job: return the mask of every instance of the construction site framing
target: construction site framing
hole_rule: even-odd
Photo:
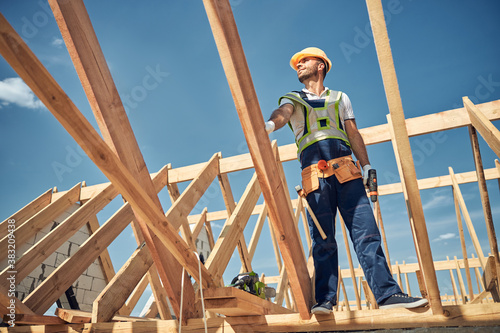
[[[13,303],[15,328],[0,328],[0,332],[178,332],[180,323],[184,332],[215,332],[303,332],[425,327],[500,326],[500,307],[498,296],[499,254],[485,180],[500,179],[500,162],[492,169],[483,169],[477,133],[483,138],[496,155],[500,157],[500,132],[491,122],[500,119],[500,100],[474,105],[467,97],[463,98],[464,107],[405,120],[385,22],[381,0],[366,0],[390,113],[385,124],[359,130],[367,145],[392,142],[402,182],[379,186],[379,195],[404,193],[418,262],[390,265],[402,289],[409,293],[408,275],[416,275],[421,295],[430,301],[426,308],[382,310],[378,308],[361,269],[353,266],[344,224],[340,220],[350,266],[340,270],[339,291],[343,296],[331,315],[310,315],[313,298],[312,278],[314,274],[311,255],[304,252],[303,241],[310,248],[311,238],[300,239],[299,220],[305,221],[305,199],[291,198],[281,163],[296,159],[296,145],[278,146],[270,141],[264,129],[264,121],[257,98],[230,5],[228,0],[202,0],[205,7],[250,153],[224,158],[217,152],[208,162],[176,168],[167,165],[156,173],[149,174],[82,0],[48,0],[98,123],[102,138],[72,102],[4,17],[0,14],[0,53],[58,120],[111,183],[88,186],[77,185],[69,191],[56,192],[51,189],[0,223],[0,241],[3,258],[9,237],[9,220],[17,221],[16,241],[26,240],[74,203],[82,203],[78,209],[26,252],[12,266],[4,267],[0,275],[0,311],[8,323]],[[468,126],[476,170],[455,174],[451,166],[447,175],[417,180],[409,137],[453,129]],[[447,261],[434,261],[432,254],[420,197],[420,190],[447,186],[453,189],[462,253]],[[252,260],[263,225],[267,220],[271,228],[280,275],[261,277],[266,284],[277,283],[277,294],[273,301],[259,298],[237,289],[223,286],[222,276],[236,247],[242,262],[241,272],[252,270]],[[7,278],[14,266],[18,281],[25,277],[81,227],[88,223],[93,233],[76,253],[63,263],[22,301],[11,295]],[[59,308],[54,316],[45,313],[95,259],[100,259],[107,285],[93,302],[92,313]],[[478,182],[490,247],[488,257],[483,253],[460,189],[460,184]],[[131,223],[139,246],[127,262],[115,274],[106,249],[125,227]],[[227,210],[188,215],[217,176]],[[233,197],[228,174],[247,169],[256,170],[239,201]],[[130,313],[149,283],[155,299],[146,317],[131,317]],[[199,265],[194,241],[203,228],[209,236],[211,252],[204,265]],[[96,214],[120,193],[127,202],[107,221],[99,225]],[[455,295],[443,296],[439,291],[435,272],[448,270]],[[374,211],[383,239],[386,255],[390,263],[380,204],[374,204]],[[251,240],[247,243],[242,232],[252,214],[258,216]],[[166,186],[173,203],[164,213],[157,195]],[[469,257],[466,251],[462,216],[476,253]],[[225,219],[223,231],[215,240],[210,223]],[[344,281],[350,279],[355,290],[355,300],[348,301]],[[181,283],[182,271],[194,278],[195,283]],[[182,182],[190,182],[181,194],[177,185]],[[256,204],[262,193],[265,204]],[[472,283],[477,283],[478,293],[473,292]],[[202,289],[204,302],[199,298]],[[203,318],[203,304],[207,317]]]

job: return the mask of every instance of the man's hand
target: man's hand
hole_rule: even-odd
[[[265,123],[265,129],[268,134],[269,134],[274,131],[275,127],[275,123],[274,122],[270,120]]]
[[[363,183],[366,187],[367,184],[368,176],[368,171],[372,168],[370,164],[365,164],[367,165],[364,165],[362,169],[363,169]]]

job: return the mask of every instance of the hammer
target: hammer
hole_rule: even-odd
[[[300,185],[298,185],[294,188],[305,203],[307,210],[308,208],[309,213],[323,240],[325,240],[327,237],[319,223],[308,202]]]

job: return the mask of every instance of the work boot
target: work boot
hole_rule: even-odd
[[[428,300],[424,298],[411,297],[406,294],[402,293],[398,293],[391,296],[385,300],[379,303],[379,309],[403,308],[414,308],[424,306],[428,304]]]

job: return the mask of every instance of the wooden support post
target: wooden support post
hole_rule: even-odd
[[[149,252],[144,247],[145,244],[135,251],[129,259],[111,281],[93,302],[92,322],[108,322],[122,306],[130,295],[135,287],[154,262]]]
[[[407,294],[411,297],[412,293],[411,295],[411,290],[408,277],[408,273],[405,272],[404,274],[406,290]],[[405,265],[405,261],[403,261],[403,265]]]
[[[463,227],[458,199],[452,186],[452,191],[454,200],[455,210],[457,218],[458,228],[461,245],[464,264],[467,282],[469,293],[469,298],[471,301],[474,297],[474,293],[473,290],[469,264],[466,247],[464,234]]]
[[[398,263],[398,261],[396,261],[396,273],[395,271],[397,278],[397,282],[402,291],[403,290],[404,290],[402,281],[401,276],[401,272],[400,267]]]
[[[106,284],[109,283],[114,276],[115,272],[109,253],[107,247],[99,256],[99,260],[103,273]],[[100,227],[100,225],[96,215],[90,217],[87,224],[91,235],[95,233]]]
[[[452,287],[453,292],[455,301],[455,305],[458,305],[458,294],[456,282],[454,277],[453,270],[450,268],[449,270]],[[449,257],[447,255],[447,261],[449,261]]]
[[[132,312],[140,298],[143,294],[145,290],[149,283],[147,274],[145,274],[137,285],[125,303],[119,311],[120,315],[128,315]]]
[[[344,298],[344,302],[347,311],[350,311],[350,307],[348,297],[343,279],[341,272],[340,265],[338,269],[339,274],[338,275],[339,283],[340,283]],[[337,294],[339,294],[339,291],[337,291]]]
[[[357,287],[356,280],[353,263],[350,248],[349,242],[347,236],[346,227],[343,219],[339,211],[338,213],[339,217],[343,236],[346,249],[347,256],[350,272],[351,277],[353,285],[355,296],[357,308],[359,310],[361,310],[361,302],[359,292]],[[340,275],[340,270],[339,273]]]
[[[163,215],[163,209],[151,182],[148,170],[129,122],[124,108],[89,18],[88,14],[82,1],[49,0],[49,3],[53,11],[56,20],[92,109],[106,144],[115,152],[125,167],[144,190],[156,210]],[[132,204],[138,225],[151,253],[163,283],[172,302],[177,315],[180,293],[177,287],[178,278],[181,274],[182,268],[171,251],[167,250],[158,237],[158,232],[150,230],[151,226],[147,225],[145,216],[141,216]],[[194,303],[194,290],[191,284],[186,284],[184,292],[188,304]],[[196,314],[187,311],[182,317],[187,319]],[[158,284],[152,288],[162,288]]]
[[[484,171],[476,129],[471,125],[469,128],[469,132],[473,153],[477,176],[480,194],[486,226],[489,242],[491,252],[495,259],[498,272],[497,276],[500,276],[500,262],[497,239],[494,226],[487,186]],[[471,110],[476,108],[476,112],[480,112],[475,106],[471,106],[472,103],[469,101],[466,106],[470,114],[475,112]],[[497,139],[499,152],[500,154],[500,132],[487,120],[485,120],[495,129],[498,134]],[[471,121],[473,121],[474,116],[471,116]],[[481,114],[482,118],[486,118]]]
[[[264,208],[257,218],[257,220],[252,236],[250,240],[248,249],[249,255],[250,260],[252,260],[255,253],[256,249],[261,233],[264,223],[267,217],[267,208],[264,203]]]
[[[463,304],[466,304],[466,299],[467,299],[466,295],[464,282],[462,276],[459,263],[457,258],[458,257],[454,256],[455,266],[456,264],[457,275],[459,283],[460,290]]]
[[[268,136],[264,128],[264,121],[250,74],[236,26],[229,1],[203,0],[220,56],[231,90],[236,107],[265,200],[268,207],[270,219],[278,235],[279,246],[289,275],[290,283],[300,315],[305,319],[310,318],[311,293],[310,282],[305,260],[302,253],[299,236],[295,231],[293,224],[293,212],[289,209],[284,186],[279,176],[278,169]]]
[[[376,48],[381,70],[389,108],[392,118],[395,140],[399,149],[399,156],[406,188],[409,196],[408,197],[407,205],[410,215],[413,219],[414,223],[415,238],[419,246],[419,262],[422,267],[425,283],[428,291],[429,301],[433,314],[442,315],[443,311],[440,298],[436,275],[433,264],[433,259],[422,206],[410,144],[400,95],[391,51],[389,41],[381,0],[366,0]]]
[[[15,221],[15,226],[19,226],[36,214],[41,210],[51,203],[52,193],[52,189],[49,189],[34,200],[3,221],[0,224],[0,239],[4,238],[8,233],[8,229],[9,221]]]
[[[455,193],[463,216],[475,249],[482,267],[484,271],[484,269],[486,262],[479,240],[477,236],[471,219],[469,214],[464,200],[455,176],[453,169],[449,167],[450,176],[452,180],[453,187],[454,193]]]
[[[500,158],[500,130],[497,129],[486,116],[477,106],[472,103],[468,97],[463,97],[464,106],[469,114],[471,125],[478,130],[481,135],[488,145],[495,153]]]
[[[409,204],[409,200],[408,191],[405,182],[401,161],[401,156],[397,141],[395,136],[394,127],[390,113],[387,118],[390,134],[398,170],[400,175],[402,191],[406,204],[407,211],[413,239],[416,252],[417,260],[419,267],[421,271],[423,270],[422,265],[422,261],[420,247],[416,236],[415,225],[414,221]],[[423,284],[418,287],[421,289],[427,289],[425,282],[425,278],[417,281]],[[392,273],[392,266],[389,261],[388,264]]]
[[[474,267],[474,270],[477,284],[478,288],[478,292],[480,292],[483,290],[485,290],[485,287],[478,267]],[[475,257],[473,253],[472,252],[471,256],[474,260]]]
[[[107,221],[81,245],[77,252],[67,259],[59,266],[41,283],[35,289],[24,301],[31,309],[40,314],[45,313],[56,301],[88,267],[112,242],[135,217],[129,203],[126,203]],[[157,173],[154,179],[155,184],[159,182],[167,169],[164,168]]]
[[[207,222],[206,218],[207,212],[207,207],[205,207],[200,215],[200,218],[196,224],[192,231],[192,237],[195,241],[197,239],[206,222]]]
[[[256,174],[254,174],[241,198],[231,216],[226,222],[220,235],[209,257],[206,261],[205,265],[213,277],[215,281],[218,281],[222,276],[240,237],[238,236],[242,233],[254,207],[261,193],[259,183]]]
[[[380,200],[377,200],[374,204],[375,209],[376,213],[375,218],[376,216],[379,226],[379,227],[381,234],[385,252],[386,259],[389,269],[392,274],[392,267],[391,263],[390,258],[386,236],[382,215],[381,213]]]
[[[500,173],[500,162],[496,159],[495,158],[495,163],[496,169],[498,173],[499,175]],[[500,191],[500,177],[498,180],[499,189]]]
[[[15,278],[21,281],[62,245],[74,234],[79,230],[93,217],[111,201],[118,193],[111,184],[110,184],[94,197],[63,221],[22,255],[15,264],[17,273]],[[6,278],[9,274],[9,267],[8,267],[0,273],[0,285],[4,285],[8,282]],[[22,229],[28,233],[29,231]],[[80,188],[73,188],[78,190]]]
[[[373,309],[378,309],[378,304],[373,293],[370,288],[367,282],[368,281],[362,280],[362,283],[363,289],[365,293],[366,301],[370,304],[370,308]]]
[[[219,182],[224,200],[229,217],[233,212],[236,206],[235,202],[227,174],[218,174]],[[242,232],[238,241],[237,246],[241,261],[242,265],[241,272],[251,272],[252,270],[251,260],[249,257],[248,249],[246,243],[243,232]]]
[[[16,248],[19,248],[27,242],[32,237],[64,212],[79,200],[81,184],[80,182],[69,191],[66,194],[50,204],[22,224],[16,226],[14,233],[16,241]],[[0,260],[6,259],[8,253],[7,249],[9,238],[6,236],[0,240]]]

